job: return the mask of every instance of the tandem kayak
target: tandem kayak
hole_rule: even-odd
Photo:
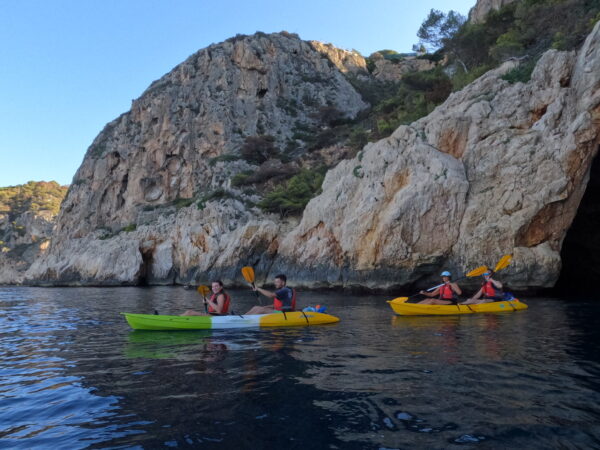
[[[397,315],[446,315],[467,314],[497,312],[511,312],[519,310],[524,310],[529,307],[517,299],[513,299],[505,301],[491,302],[487,303],[464,305],[430,305],[414,303],[406,303],[407,297],[402,297],[388,301],[391,307]]]
[[[194,330],[262,327],[278,327],[301,326],[327,324],[339,322],[339,318],[328,314],[297,311],[295,312],[279,313],[256,315],[199,316],[178,316],[122,313],[131,327],[137,330]]]

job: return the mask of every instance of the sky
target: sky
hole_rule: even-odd
[[[430,9],[454,10],[466,15],[476,0],[344,0],[210,0],[0,0],[0,187],[21,184],[31,181],[56,181],[63,185],[70,183],[89,145],[107,123],[130,109],[132,100],[140,96],[151,82],[161,77],[198,50],[238,34],[287,31],[298,34],[302,39],[329,42],[340,48],[355,49],[365,56],[383,48],[407,53],[417,41],[416,32]]]

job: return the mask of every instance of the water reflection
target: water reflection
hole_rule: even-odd
[[[599,355],[595,343],[599,332],[592,319],[600,308],[589,302],[578,306],[559,300],[533,300],[528,311],[499,314],[429,317],[394,317],[382,297],[325,296],[331,311],[343,320],[334,326],[287,329],[156,332],[131,331],[118,311],[177,313],[195,307],[197,293],[174,288],[48,289],[0,289],[0,399],[0,445],[28,448],[38,446],[77,448],[194,446],[255,448],[265,446],[299,448],[444,448],[458,444],[514,448],[597,447],[599,443]],[[233,292],[237,308],[249,308],[255,300],[248,292]],[[306,303],[323,303],[324,295],[309,292],[302,297]]]

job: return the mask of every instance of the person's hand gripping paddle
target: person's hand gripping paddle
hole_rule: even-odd
[[[246,281],[252,285],[255,294],[258,302],[262,307],[262,303],[260,299],[258,291],[256,290],[255,283],[255,275],[254,270],[251,266],[246,266],[241,269],[241,271],[243,276]]]
[[[206,297],[210,292],[210,288],[208,286],[204,285],[200,285],[197,289],[198,293],[203,296],[203,300],[205,311],[208,314],[207,300]]]

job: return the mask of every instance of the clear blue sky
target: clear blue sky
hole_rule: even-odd
[[[130,108],[131,100],[138,97],[152,81],[159,78],[196,51],[239,33],[290,31],[299,34],[302,39],[329,42],[341,48],[355,49],[366,55],[385,48],[408,52],[417,40],[415,33],[430,9],[455,10],[466,15],[476,0],[441,1],[375,0],[368,1],[342,0],[219,0],[0,0],[0,187],[42,180],[69,184],[89,145],[105,124]]]

